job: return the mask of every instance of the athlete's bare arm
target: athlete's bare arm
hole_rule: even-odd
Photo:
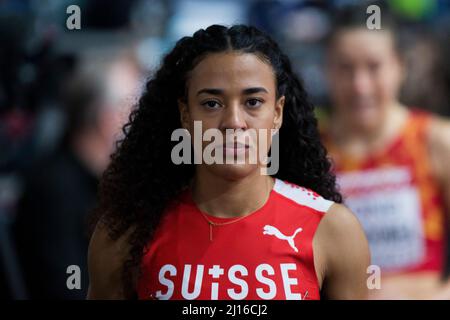
[[[447,211],[450,215],[450,172],[449,168],[450,162],[450,122],[441,118],[435,118],[430,127],[430,136],[429,134],[430,142],[430,151],[432,162],[432,166],[436,176],[442,187],[444,194],[444,199]]]
[[[450,142],[450,121],[436,117],[433,121],[430,127],[429,136],[430,156],[431,154],[432,167],[436,177],[440,183],[443,193],[444,201],[446,208],[445,207],[450,222]],[[447,280],[447,282],[435,296],[429,298],[438,299],[450,299],[450,280]]]
[[[125,234],[115,241],[110,238],[106,229],[98,224],[93,234],[89,245],[88,256],[88,265],[90,282],[88,292],[87,299],[125,299],[123,288],[122,277],[123,265],[128,256],[129,248],[127,241],[132,229],[128,230]]]
[[[315,264],[321,286],[322,295],[328,299],[367,299],[368,294],[367,281],[367,268],[370,263],[370,256],[368,243],[362,228],[359,222],[352,212],[344,206],[339,204],[333,204],[321,221],[316,232],[313,242]]]

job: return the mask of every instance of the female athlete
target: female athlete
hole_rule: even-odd
[[[99,200],[95,213],[96,228],[91,239],[89,254],[90,285],[88,295],[89,299],[314,299],[365,299],[367,294],[368,245],[360,224],[351,212],[341,204],[342,199],[336,188],[326,151],[320,141],[313,106],[309,103],[304,87],[295,74],[287,57],[270,37],[253,27],[239,25],[228,27],[212,25],[178,41],[172,51],[166,55],[160,68],[146,86],[146,90],[124,129],[125,137],[120,143],[101,182]],[[214,149],[219,159],[235,160],[240,155],[245,161],[179,163],[173,159],[175,142],[172,134],[181,129],[189,133],[194,146],[199,140],[202,144],[188,158],[201,157],[214,141]],[[263,171],[269,165],[259,153],[256,162],[249,161],[251,152],[265,141],[272,147],[269,153],[275,172],[268,174]],[[224,138],[211,141],[204,138],[208,129],[217,129]]]

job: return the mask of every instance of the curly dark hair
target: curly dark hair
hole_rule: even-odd
[[[172,51],[165,56],[159,69],[147,83],[144,93],[130,115],[129,121],[123,128],[124,138],[117,142],[117,150],[112,154],[110,163],[103,175],[100,185],[98,202],[92,216],[91,225],[100,221],[106,226],[111,239],[118,239],[129,227],[134,226],[135,230],[129,238],[130,250],[130,259],[124,263],[123,281],[126,294],[131,297],[135,294],[135,287],[142,257],[163,214],[170,205],[175,203],[180,193],[187,188],[195,173],[195,166],[186,164],[176,165],[171,161],[171,151],[175,143],[171,141],[171,133],[181,125],[177,99],[186,97],[186,81],[190,71],[209,53],[236,51],[244,53],[253,53],[271,65],[276,77],[277,97],[285,96],[283,123],[279,132],[279,170],[275,177],[309,188],[328,199],[341,203],[342,198],[336,187],[335,180],[326,151],[320,140],[313,105],[309,102],[303,85],[292,69],[289,59],[269,36],[254,27],[243,25],[235,25],[229,28],[221,25],[212,25],[178,41]]]

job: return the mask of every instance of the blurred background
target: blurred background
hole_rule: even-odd
[[[330,103],[324,73],[324,43],[334,11],[344,6],[365,1],[348,0],[312,1],[290,0],[108,0],[0,0],[0,299],[46,298],[84,299],[87,288],[86,253],[88,241],[85,223],[87,213],[94,203],[98,179],[106,166],[115,141],[121,134],[120,128],[138,98],[146,79],[155,71],[163,54],[172,47],[177,39],[212,24],[251,24],[271,34],[290,57],[296,70],[302,77],[313,101],[318,107],[318,116],[326,112]],[[407,105],[417,106],[441,115],[450,116],[450,0],[387,0],[366,2],[388,7],[397,16],[404,43],[403,49],[409,69],[401,94],[401,101]],[[81,290],[66,290],[66,267],[77,264],[81,270]],[[81,10],[81,30],[67,30],[67,6],[77,4]]]

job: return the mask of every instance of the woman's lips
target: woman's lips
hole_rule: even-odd
[[[246,152],[249,148],[249,145],[240,143],[238,142],[234,142],[236,143],[229,143],[225,144],[222,146],[224,154],[228,154],[233,155],[242,153]]]

